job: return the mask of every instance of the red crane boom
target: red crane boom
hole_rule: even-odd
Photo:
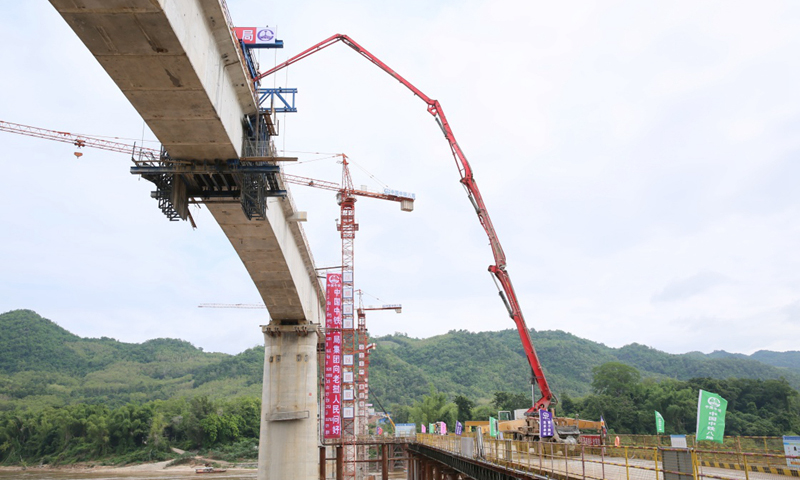
[[[499,293],[517,327],[533,376],[533,382],[537,384],[543,396],[533,404],[529,412],[542,408],[546,409],[557,401],[549,386],[534,348],[506,267],[506,258],[473,175],[472,169],[463,152],[457,142],[440,104],[437,100],[432,99],[372,54],[346,35],[336,34],[319,43],[256,77],[253,81],[257,81],[321,50],[340,41],[353,49],[365,58],[398,81],[426,103],[428,112],[435,118],[449,144],[461,177],[460,181],[466,189],[468,196],[489,239],[495,263],[488,268],[503,288]]]

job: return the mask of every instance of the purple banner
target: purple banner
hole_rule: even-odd
[[[539,421],[540,437],[550,437],[554,436],[554,424],[553,420],[552,413],[546,410],[539,410]]]
[[[455,434],[457,435],[461,435],[463,431],[463,426],[461,422],[459,421],[457,421],[455,429]]]

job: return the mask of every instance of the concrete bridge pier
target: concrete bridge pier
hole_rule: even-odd
[[[318,414],[317,385],[317,344],[321,333],[314,324],[294,325],[282,325],[275,322],[262,327],[265,344],[265,356],[262,398],[262,418],[260,435],[258,480],[281,480],[290,479],[313,480],[319,477],[318,438],[317,418]]]

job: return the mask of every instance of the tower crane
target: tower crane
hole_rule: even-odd
[[[88,147],[121,153],[131,154],[134,158],[138,158],[145,154],[158,156],[161,150],[123,143],[116,142],[94,137],[66,132],[45,129],[37,127],[24,125],[0,120],[0,131],[8,132],[71,144],[79,148]],[[76,151],[75,156],[79,158],[83,155],[80,151]]]
[[[488,267],[495,281],[499,283],[498,292],[517,328],[532,374],[532,384],[538,385],[541,396],[526,413],[533,416],[539,409],[546,409],[558,402],[550,388],[535,350],[507,269],[506,257],[488,213],[486,206],[473,175],[472,169],[465,155],[457,142],[440,103],[436,100],[431,98],[347,35],[335,34],[272,68],[254,77],[253,81],[258,81],[274,73],[340,41],[354,50],[366,59],[397,80],[427,105],[427,110],[434,118],[441,129],[449,145],[457,166],[462,184],[483,228],[488,236],[494,258],[494,264]]]
[[[362,192],[354,188],[347,155],[341,154],[342,174],[342,182],[336,196],[340,209],[340,217],[337,227],[341,235],[342,247],[342,340],[343,375],[352,367],[353,379],[358,391],[343,397],[341,411],[351,411],[355,413],[352,417],[343,416],[341,426],[342,435],[347,444],[344,450],[345,477],[359,477],[356,473],[357,460],[364,460],[366,455],[365,447],[355,445],[357,436],[367,434],[365,398],[358,398],[367,393],[363,388],[360,364],[356,364],[355,358],[361,357],[361,349],[366,353],[366,325],[361,323],[366,318],[359,313],[359,325],[354,324],[354,240],[358,225],[355,220],[355,206],[357,198]],[[375,198],[400,202],[401,210],[409,212],[413,210],[414,195],[402,192],[385,191],[384,194],[366,195]]]
[[[361,417],[360,430],[360,435],[365,435],[368,430],[368,415],[366,406],[366,402],[370,394],[369,379],[369,358],[371,353],[377,346],[373,343],[368,343],[368,333],[366,327],[366,311],[394,310],[398,314],[402,312],[402,304],[386,304],[378,306],[363,306],[363,299],[364,292],[360,289],[355,291],[359,297],[359,305],[357,309],[359,338],[358,351],[358,376],[360,380],[358,387],[358,391],[359,413]]]

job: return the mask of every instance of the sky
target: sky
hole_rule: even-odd
[[[504,0],[376,2],[226,0],[237,26],[275,26],[286,48],[259,53],[262,71],[335,33],[346,33],[431,97],[439,100],[469,161],[506,254],[509,271],[528,326],[537,330],[562,330],[615,348],[637,342],[668,352],[797,350],[800,337],[800,122],[800,3],[789,1],[594,1],[554,2]],[[260,303],[259,295],[224,234],[205,209],[192,210],[199,228],[165,219],[149,195],[152,185],[129,174],[126,156],[87,148],[79,159],[70,145],[0,132],[4,184],[0,192],[0,312],[29,308],[78,335],[138,342],[161,337],[182,338],[207,351],[234,353],[264,343],[259,326],[269,322],[266,310],[197,308],[202,303]],[[484,331],[514,328],[487,269],[493,261],[487,238],[464,192],[446,141],[421,100],[341,43],[324,50],[265,80],[266,85],[298,87],[297,113],[281,114],[276,147],[301,160],[286,173],[339,182],[342,168],[330,154],[348,154],[355,185],[415,192],[415,212],[401,212],[396,203],[360,198],[355,209],[360,226],[355,242],[355,286],[365,291],[364,304],[401,303],[404,313],[371,312],[366,319],[372,336],[401,332],[420,339],[456,330]],[[49,2],[6,2],[0,9],[0,120],[133,142],[155,139],[119,90]],[[293,201],[310,217],[304,226],[318,267],[341,265],[341,245],[334,225],[339,212],[332,192],[293,186]]]

